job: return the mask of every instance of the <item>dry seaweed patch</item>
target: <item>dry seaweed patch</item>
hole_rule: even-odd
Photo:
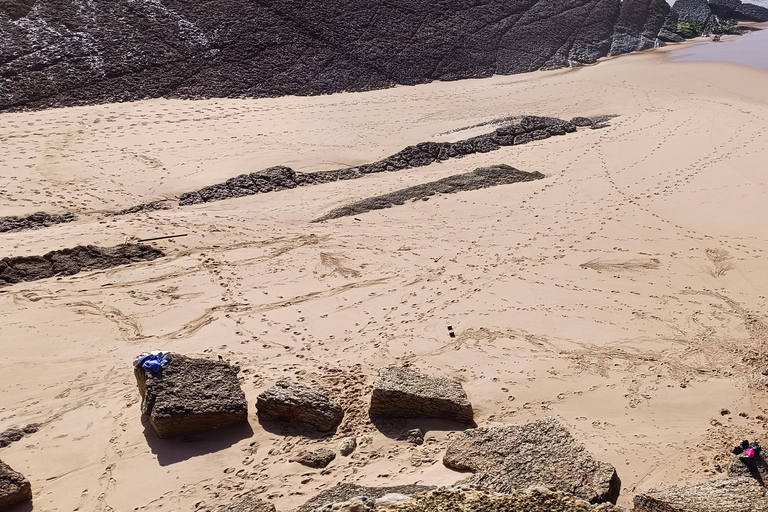
[[[720,248],[716,248],[712,249],[706,249],[706,255],[713,265],[706,270],[710,275],[717,278],[723,276],[729,271],[734,269],[735,267],[732,262],[732,257],[728,251]]]
[[[659,259],[655,258],[636,258],[624,261],[616,261],[602,260],[598,258],[579,265],[581,268],[599,271],[615,272],[632,271],[653,270],[658,269],[661,263]]]

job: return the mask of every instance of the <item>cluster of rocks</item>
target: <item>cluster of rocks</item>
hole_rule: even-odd
[[[31,483],[20,473],[15,471],[4,462],[0,461],[0,510],[4,510],[9,507],[31,500],[32,498]]]
[[[238,379],[239,368],[226,362],[187,357],[179,354],[172,354],[170,361],[157,373],[139,366],[134,369],[141,397],[141,412],[149,417],[150,422],[159,437],[164,438],[222,428],[247,421],[247,402]]]
[[[764,22],[768,21],[768,8],[735,0],[677,0],[672,7],[659,33],[659,39],[668,42],[681,42],[688,38],[709,34],[739,34],[751,29],[738,25],[738,21],[747,21]]]
[[[12,427],[0,433],[0,448],[6,447],[15,442],[20,440],[27,435],[34,434],[40,429],[41,425],[38,423],[32,423],[20,428]]]
[[[72,222],[78,219],[75,214],[69,212],[60,215],[50,214],[43,212],[37,212],[23,217],[13,216],[0,217],[0,233],[11,232],[47,227],[58,224]]]
[[[425,199],[436,194],[449,194],[492,187],[500,185],[544,179],[544,175],[538,172],[524,172],[507,165],[501,164],[488,167],[479,168],[467,173],[452,176],[435,181],[403,189],[387,194],[367,198],[333,210],[312,222],[320,222],[347,216],[351,216],[375,210],[389,208],[395,205],[401,205],[408,201]]]
[[[69,276],[85,270],[104,269],[138,262],[149,261],[165,256],[163,252],[151,246],[140,244],[123,244],[118,246],[105,248],[89,245],[52,251],[41,256],[30,256],[8,257],[0,259],[0,287],[7,285],[59,276]]]
[[[155,201],[138,205],[120,210],[112,213],[111,216],[117,216],[162,210],[167,210],[171,208],[167,201],[161,200],[163,201]]]
[[[242,174],[225,182],[209,186],[194,192],[185,193],[180,196],[179,205],[183,206],[287,189],[308,185],[360,178],[368,174],[399,170],[429,165],[433,163],[476,153],[485,153],[496,150],[503,146],[517,145],[577,131],[574,123],[551,117],[521,116],[490,133],[455,142],[424,142],[408,147],[393,155],[373,163],[337,170],[308,173],[297,173],[288,167],[280,166],[249,174]],[[575,118],[579,125],[597,128],[603,125],[607,117],[601,116],[597,118]]]

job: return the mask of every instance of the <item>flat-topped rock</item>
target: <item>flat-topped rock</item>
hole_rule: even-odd
[[[286,380],[277,381],[275,386],[260,394],[257,398],[257,411],[260,421],[284,421],[305,424],[324,432],[332,430],[339,425],[345,413],[340,405],[328,397],[308,387]]]
[[[687,487],[673,487],[661,490],[648,492],[637,495],[634,499],[634,512],[768,512],[768,490],[750,478],[738,477],[712,481]]]
[[[369,413],[371,418],[434,418],[454,421],[474,425],[472,406],[459,382],[446,378],[426,375],[407,367],[385,367],[380,370],[374,384]]]
[[[6,464],[0,461],[0,510],[5,510],[6,508],[32,499],[32,494],[30,482],[20,473],[14,470]]]
[[[502,493],[541,485],[572,494],[591,503],[616,502],[619,495],[621,483],[612,464],[596,460],[555,418],[546,418],[522,425],[472,429],[456,434],[452,437],[443,460],[445,466],[457,470],[475,472],[473,482]]]
[[[247,402],[238,380],[239,368],[222,361],[193,358],[173,353],[170,362],[159,372],[155,373],[139,366],[134,369],[142,399],[142,413],[148,415],[153,428],[161,438],[223,428],[234,424],[247,422]]]

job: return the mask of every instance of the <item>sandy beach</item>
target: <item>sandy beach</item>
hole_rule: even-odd
[[[669,63],[654,51],[609,60],[590,67],[323,96],[189,101],[157,100],[0,115],[0,212],[4,215],[74,212],[80,220],[39,230],[0,234],[0,257],[34,255],[81,244],[113,246],[128,240],[182,234],[187,237],[151,242],[168,256],[151,262],[0,288],[0,338],[4,355],[0,375],[0,429],[42,422],[40,430],[1,450],[0,457],[31,480],[35,511],[206,511],[244,491],[257,489],[280,510],[289,510],[340,481],[369,485],[447,485],[467,477],[440,464],[450,432],[430,429],[422,447],[399,442],[390,434],[407,430],[415,422],[393,421],[381,431],[366,416],[370,387],[379,367],[398,362],[461,380],[481,425],[517,424],[548,416],[557,417],[596,457],[614,465],[623,483],[619,504],[629,506],[638,491],[716,479],[732,445],[742,438],[768,440],[768,330],[767,307],[768,194],[768,71],[721,63]],[[397,172],[150,213],[110,217],[104,213],[177,195],[275,164],[302,172],[325,170],[375,161],[421,141],[455,141],[492,130],[489,120],[523,114],[560,117],[614,115],[607,126]],[[161,441],[142,421],[131,359],[155,348],[237,362],[249,405],[250,428]],[[263,428],[255,413],[256,396],[285,376],[319,388],[343,404],[347,414],[336,436],[314,440]],[[322,223],[310,222],[347,203],[497,163],[546,175],[543,180],[446,195]],[[360,446],[350,458],[339,457],[322,471],[288,461],[306,446],[336,447],[348,435],[357,435]]]

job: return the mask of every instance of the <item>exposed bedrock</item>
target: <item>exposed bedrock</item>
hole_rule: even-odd
[[[502,164],[477,169],[467,173],[451,176],[435,181],[403,189],[387,194],[371,197],[333,210],[327,214],[313,221],[318,222],[365,213],[374,210],[389,208],[395,205],[402,205],[407,201],[426,199],[436,194],[450,194],[492,187],[500,185],[531,181],[545,178],[543,174],[536,172],[531,173],[518,170],[510,166]]]
[[[306,502],[305,504],[297,508],[295,512],[312,512],[319,508],[352,500],[356,498],[366,498],[366,501],[374,501],[377,499],[389,494],[399,494],[408,495],[426,492],[436,488],[431,486],[410,485],[383,487],[369,487],[348,483],[341,483],[320,493]]]
[[[732,15],[735,19],[759,22],[768,22],[768,8],[748,3],[743,3],[735,8]]]
[[[638,494],[634,498],[634,512],[768,512],[768,492],[765,487],[757,483],[754,479],[741,477],[712,481],[687,487],[675,487]]]
[[[105,248],[91,245],[52,251],[42,256],[30,256],[8,257],[0,259],[0,286],[60,276],[68,276],[83,271],[109,268],[138,262],[149,261],[165,256],[163,252],[151,246],[140,244],[123,244],[118,246]]]
[[[733,11],[742,4],[741,0],[709,0],[709,6],[713,14],[725,18],[729,18],[733,16]]]
[[[2,0],[0,10],[0,111],[86,104],[163,97],[195,98],[210,97],[267,97],[357,91],[446,80],[483,77],[594,63],[602,57],[648,48],[655,43],[667,6],[663,0],[489,0],[480,3],[463,0],[397,0],[383,4],[377,0],[221,0],[217,2],[102,0]],[[741,14],[753,20],[753,9]]]
[[[250,174],[242,174],[226,181],[192,192],[181,194],[178,205],[183,206],[282,190],[309,185],[359,178],[369,174],[390,171],[395,171],[429,165],[433,163],[476,153],[485,153],[496,150],[503,146],[517,145],[577,131],[572,123],[556,118],[532,116],[522,116],[513,119],[493,132],[454,142],[424,142],[407,147],[395,154],[373,163],[337,170],[308,173],[298,173],[290,168],[282,166],[274,167]],[[608,119],[608,115],[595,118],[577,118],[587,121],[584,125],[600,129]]]
[[[612,464],[596,460],[555,418],[547,418],[522,425],[472,429],[456,434],[452,438],[442,461],[447,467],[461,471],[468,470],[475,473],[473,482],[502,493],[541,485],[572,494],[591,503],[616,502],[619,495],[621,483]]]
[[[676,0],[672,8],[677,14],[679,23],[688,22],[694,22],[701,23],[703,27],[709,19],[712,14],[712,10],[706,0]]]
[[[22,217],[14,216],[0,217],[0,233],[11,232],[48,227],[56,224],[72,222],[78,219],[73,213],[66,213],[59,215],[54,215],[43,212],[38,212]]]
[[[276,509],[274,505],[262,499],[258,495],[258,491],[251,491],[227,504],[217,506],[213,512],[276,512]]]
[[[187,357],[179,354],[172,354],[171,360],[157,373],[139,366],[134,369],[142,401],[141,412],[149,417],[150,423],[160,438],[164,438],[222,428],[247,421],[247,402],[238,380],[239,368],[222,361],[213,361],[205,359]]]

